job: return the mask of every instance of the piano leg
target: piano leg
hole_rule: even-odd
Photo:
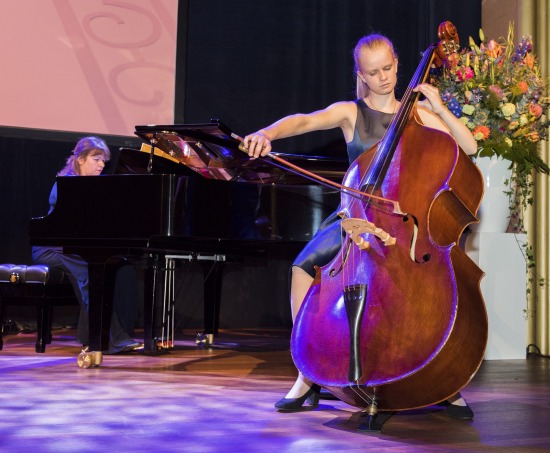
[[[111,320],[113,309],[113,300],[115,277],[120,259],[115,258],[104,261],[98,261],[88,258],[89,288],[89,343],[89,351],[106,351],[109,347],[109,341]]]
[[[158,283],[162,274],[160,255],[150,255],[144,273],[144,348],[145,352],[150,353],[158,351],[158,346],[155,334],[155,311],[158,288]]]
[[[64,248],[64,253],[80,255],[88,264],[88,288],[89,296],[88,307],[89,343],[85,349],[80,355],[77,363],[82,369],[91,366],[98,366],[102,360],[102,352],[109,350],[111,323],[113,312],[113,301],[116,277],[116,273],[129,254],[127,248],[114,248],[88,247],[84,248],[68,246]]]
[[[200,263],[203,271],[204,281],[204,330],[203,335],[206,335],[205,343],[212,343],[214,335],[218,334],[221,294],[222,282],[222,278],[224,267],[224,260],[216,260],[210,263],[205,260],[201,260]]]

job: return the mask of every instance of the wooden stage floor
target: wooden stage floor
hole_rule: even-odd
[[[533,357],[525,360],[487,361],[463,393],[476,414],[473,421],[452,420],[437,406],[397,413],[388,419],[381,432],[373,433],[358,430],[360,411],[340,401],[322,400],[318,409],[296,413],[279,413],[272,404],[285,394],[294,380],[295,372],[289,353],[289,331],[223,331],[216,338],[212,349],[197,349],[193,334],[183,335],[172,352],[159,356],[137,355],[105,356],[101,367],[86,369],[78,368],[76,358],[80,350],[74,339],[74,330],[55,330],[53,342],[43,354],[34,353],[34,334],[8,335],[0,355],[0,452],[7,452],[219,452],[360,452],[374,450],[385,452],[550,452],[550,359]]]

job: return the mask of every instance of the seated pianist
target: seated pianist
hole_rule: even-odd
[[[108,349],[103,353],[110,354],[132,352],[143,349],[143,343],[133,339],[132,335],[138,312],[138,303],[140,299],[137,278],[133,266],[123,263],[116,272],[115,288],[113,303],[113,311],[110,326]],[[67,274],[80,304],[80,312],[77,330],[77,340],[84,346],[90,345],[89,332],[89,286],[88,263],[79,255],[63,253],[62,247],[54,246],[33,246],[32,251],[33,260],[38,263],[60,268]],[[59,171],[58,176],[97,176],[101,174],[105,166],[105,162],[110,159],[110,151],[104,140],[91,136],[80,139],[68,158],[65,167]],[[54,183],[49,199],[50,207],[49,214],[54,210],[57,200],[57,183]]]

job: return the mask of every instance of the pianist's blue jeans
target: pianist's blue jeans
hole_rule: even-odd
[[[139,294],[136,275],[133,267],[128,265],[120,268],[117,272],[115,283],[115,291],[113,297],[113,314],[111,320],[109,349],[106,353],[114,353],[122,351],[124,347],[135,342],[130,336],[133,332],[133,326],[138,314],[137,304],[139,299]],[[63,270],[67,275],[72,285],[81,307],[77,330],[77,340],[84,345],[89,345],[89,324],[88,320],[89,292],[88,287],[89,283],[87,262],[78,255],[64,254],[61,248],[53,247],[41,247],[35,246],[32,250],[32,255],[34,262],[57,267]]]

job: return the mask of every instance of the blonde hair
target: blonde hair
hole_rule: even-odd
[[[85,158],[89,155],[94,155],[103,154],[105,161],[110,160],[110,151],[105,141],[100,138],[92,136],[86,137],[79,140],[68,159],[67,159],[65,167],[56,175],[61,176],[76,176],[80,175],[80,166],[78,162],[79,158]]]
[[[372,34],[363,37],[358,41],[353,51],[354,61],[354,73],[356,76],[356,94],[358,99],[368,96],[369,92],[369,86],[356,74],[361,71],[359,59],[360,51],[363,47],[370,49],[377,49],[385,47],[390,51],[396,60],[398,57],[392,42],[386,36],[379,34]]]

